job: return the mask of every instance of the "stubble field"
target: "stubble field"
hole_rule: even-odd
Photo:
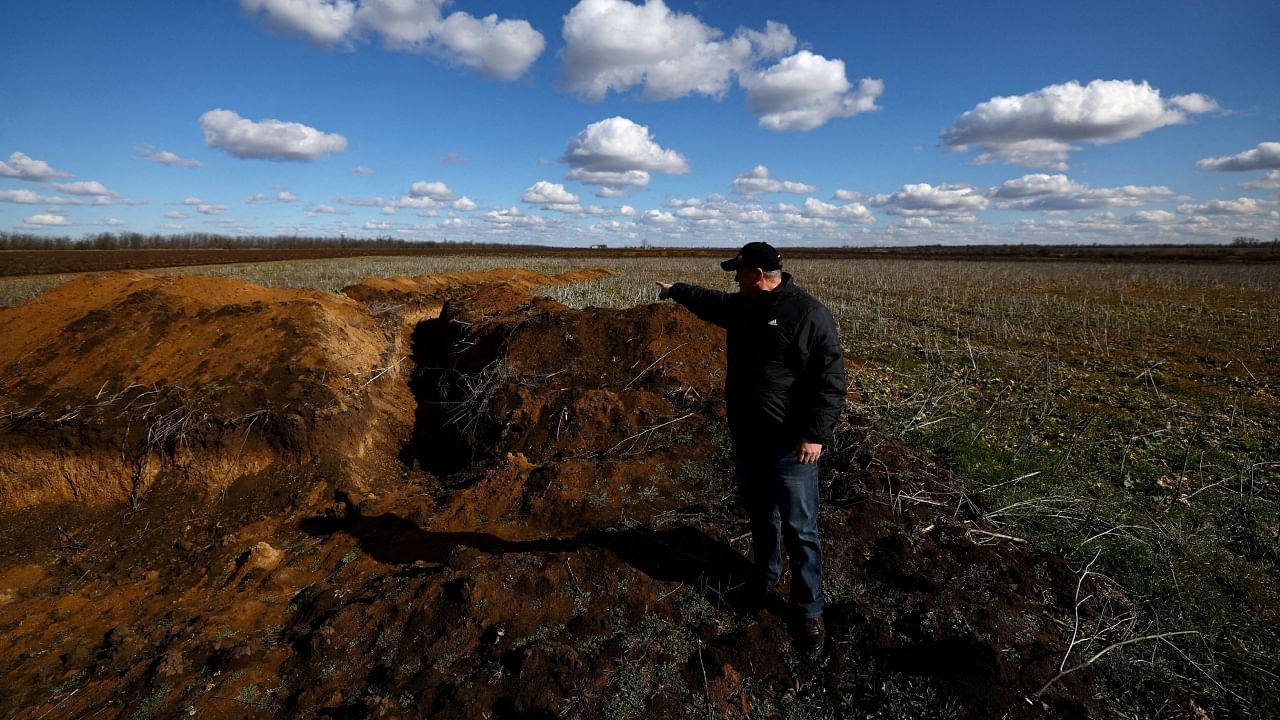
[[[1088,628],[1070,627],[1063,640],[1071,649],[1064,669],[1118,643],[1142,639],[1109,652],[1111,689],[1148,717],[1162,716],[1161,690],[1174,678],[1212,698],[1220,716],[1264,717],[1275,712],[1280,662],[1280,273],[1276,264],[1232,265],[1073,262],[804,261],[787,264],[798,281],[832,307],[847,355],[861,366],[852,376],[863,399],[853,407],[879,429],[936,454],[952,472],[964,498],[901,498],[902,502],[936,503],[940,514],[974,502],[988,520],[1029,545],[1064,555],[1077,573],[1103,579],[1135,604],[1110,606],[1106,598],[1081,593],[1077,601],[1103,611]],[[701,266],[638,264],[613,277],[554,291],[566,303],[623,305],[644,300],[647,279],[668,276],[719,286],[725,277],[705,262]]]

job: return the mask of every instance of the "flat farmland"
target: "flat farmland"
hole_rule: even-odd
[[[1063,559],[1075,578],[1074,615],[1055,626],[1053,665],[1065,673],[1095,671],[1105,717],[1275,717],[1280,710],[1280,419],[1280,266],[1270,263],[966,259],[799,257],[785,263],[797,282],[828,303],[839,325],[853,387],[846,420],[850,428],[872,429],[920,453],[920,460],[944,469],[942,485],[923,490],[910,466],[878,466],[874,451],[861,468],[877,481],[876,498],[916,519],[899,540],[907,547],[924,547],[943,526],[970,526],[970,537]],[[539,293],[575,309],[642,310],[656,301],[655,281],[685,281],[731,290],[714,257],[635,257],[548,253],[518,257],[470,254],[299,259],[152,270],[160,275],[214,275],[279,288],[311,288],[334,292],[368,278],[414,276],[515,266],[546,274],[605,267],[611,276],[542,288]],[[827,590],[833,604],[875,608],[850,554],[831,548]],[[0,278],[0,301],[12,306],[72,276]],[[823,517],[833,523],[848,501],[828,475],[823,489],[834,501]],[[1013,666],[1033,662],[1016,643],[997,650]],[[948,621],[981,637],[984,631],[976,619],[959,617]],[[976,584],[998,597],[1004,588],[995,579]],[[692,465],[679,471],[690,483],[704,471]],[[833,457],[857,456],[849,447],[833,447]],[[609,507],[610,498],[593,498],[590,507]]]
[[[1104,578],[1134,604],[1110,606],[1097,621],[1110,632],[1075,641],[1072,663],[1116,643],[1149,638],[1122,648],[1129,660],[1118,690],[1156,717],[1160,703],[1146,694],[1172,676],[1182,677],[1244,717],[1275,714],[1280,644],[1280,267],[1269,264],[799,260],[787,265],[799,282],[827,302],[838,321],[860,399],[849,410],[880,429],[935,454],[954,474],[962,494],[950,499],[901,497],[901,502],[936,502],[939,515],[973,502],[1011,537],[1065,556],[1082,575]],[[723,287],[724,276],[704,262],[618,264],[615,277],[555,289],[556,296],[575,305],[643,302],[647,279],[684,279]],[[1081,604],[1108,602],[1080,595]]]

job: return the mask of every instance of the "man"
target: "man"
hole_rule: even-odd
[[[779,581],[782,569],[779,533],[789,557],[791,570],[791,599],[803,613],[802,638],[815,653],[823,644],[821,569],[822,552],[818,534],[818,463],[844,402],[846,383],[837,331],[832,315],[822,303],[792,283],[791,275],[782,271],[781,255],[765,242],[753,242],[743,246],[736,256],[721,263],[722,270],[734,272],[739,292],[727,293],[681,283],[659,283],[659,298],[675,300],[702,319],[727,329],[727,358],[726,401],[738,492],[747,510],[752,536],[755,590],[766,595]]]

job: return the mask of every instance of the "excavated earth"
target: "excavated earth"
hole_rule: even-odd
[[[828,642],[817,659],[798,653],[784,588],[762,602],[745,594],[748,538],[729,481],[722,399],[723,335],[673,304],[576,311],[534,293],[541,285],[590,279],[605,271],[549,277],[516,268],[489,272],[366,281],[341,293],[269,289],[231,280],[122,272],[79,278],[0,315],[0,718],[297,717],[581,718],[682,717],[1100,717],[1089,668],[1054,681],[1074,620],[1077,579],[1059,558],[1032,554],[984,525],[932,459],[874,431],[851,403],[822,467]]]

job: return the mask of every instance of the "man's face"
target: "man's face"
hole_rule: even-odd
[[[738,284],[740,292],[747,295],[752,295],[760,292],[763,288],[764,271],[757,268],[745,267],[741,267],[736,270],[735,277],[735,282]]]

